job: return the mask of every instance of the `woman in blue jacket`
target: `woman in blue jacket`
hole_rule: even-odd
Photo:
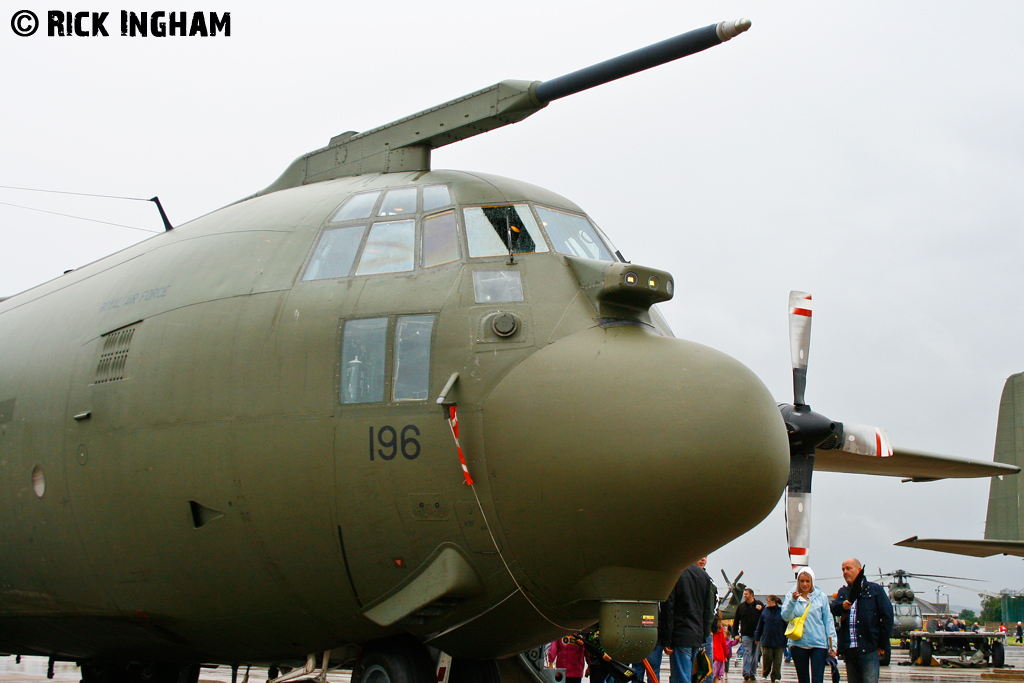
[[[766,599],[767,605],[762,611],[754,636],[755,644],[759,644],[762,657],[762,678],[766,679],[770,678],[773,683],[777,683],[781,677],[782,662],[787,641],[784,634],[787,624],[781,615],[780,599],[774,595],[768,595]]]
[[[800,569],[794,590],[788,594],[782,607],[782,618],[789,623],[806,612],[801,638],[789,641],[794,665],[797,673],[799,683],[823,683],[827,655],[835,657],[835,649],[837,640],[835,627],[828,600],[824,593],[814,585],[814,572],[808,567]]]

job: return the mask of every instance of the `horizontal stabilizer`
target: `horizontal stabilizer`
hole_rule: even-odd
[[[909,547],[979,557],[987,557],[999,554],[1024,557],[1024,541],[986,539],[982,540],[950,539],[920,539],[915,536],[893,544],[897,546]]]
[[[823,471],[898,477],[919,481],[928,481],[947,478],[969,478],[999,476],[1018,473],[1021,469],[1014,465],[976,460],[960,457],[929,453],[908,449],[894,448],[892,457],[869,457],[839,450],[816,450],[814,465],[815,471]]]

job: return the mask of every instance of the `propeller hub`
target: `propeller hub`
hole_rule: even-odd
[[[841,438],[841,426],[827,417],[812,410],[808,404],[780,404],[780,408],[787,430],[790,445],[791,455],[813,455],[817,448],[829,449]]]

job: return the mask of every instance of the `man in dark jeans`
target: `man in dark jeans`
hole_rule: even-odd
[[[743,680],[756,680],[758,647],[755,641],[755,633],[764,605],[761,601],[755,600],[753,590],[747,587],[743,592],[744,600],[737,607],[734,620],[734,626],[743,646]]]
[[[879,657],[884,653],[886,643],[892,632],[894,618],[892,604],[881,586],[867,581],[861,563],[852,557],[842,563],[842,573],[847,585],[840,588],[831,606],[832,614],[841,618],[837,633],[839,641],[838,648],[846,663],[847,679],[849,683],[877,683],[879,675]]]

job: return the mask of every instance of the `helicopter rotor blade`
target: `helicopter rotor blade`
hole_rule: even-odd
[[[922,578],[926,580],[930,580],[935,578],[944,579],[964,580],[982,582],[989,582],[986,580],[965,577],[947,576],[941,575],[919,574],[907,572],[904,576]]]
[[[945,585],[951,587],[967,590],[979,595],[985,595],[991,597],[1001,597],[1001,594],[974,587],[970,587],[947,582]]]
[[[972,587],[957,584],[946,581],[943,585],[970,591],[981,594],[997,597],[999,597],[999,594],[984,590],[976,586]],[[917,577],[924,580],[939,584],[940,582],[936,580],[923,577]]]

